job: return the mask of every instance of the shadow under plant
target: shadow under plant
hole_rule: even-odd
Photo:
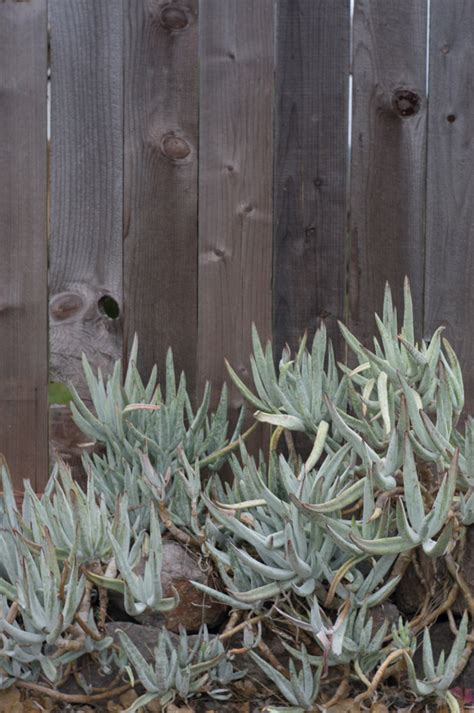
[[[246,450],[242,415],[233,434],[228,431],[226,387],[213,414],[208,386],[196,411],[189,400],[183,374],[177,382],[170,351],[163,388],[157,385],[156,370],[145,385],[136,370],[136,341],[125,377],[119,362],[106,381],[83,361],[92,407],[73,392],[73,416],[87,440],[101,445],[102,453],[83,456],[88,485],[83,490],[63,463],[57,466],[41,498],[27,484],[21,510],[17,507],[7,471],[3,470],[3,526],[1,533],[0,687],[14,686],[94,705],[134,687],[139,694],[129,712],[156,701],[164,706],[178,698],[251,699],[256,709],[302,711],[329,709],[339,701],[351,701],[352,710],[376,698],[396,707],[440,699],[454,712],[471,693],[462,678],[473,647],[474,583],[470,527],[474,522],[474,421],[461,418],[464,403],[463,382],[457,357],[438,328],[428,345],[415,339],[410,291],[406,282],[404,314],[400,329],[388,286],[373,348],[368,350],[341,324],[341,330],[358,366],[337,365],[323,324],[309,349],[304,337],[295,356],[285,349],[276,368],[270,343],[264,349],[254,329],[252,362],[253,390],[242,383],[229,364],[229,375],[255,411],[255,422],[272,425],[269,457],[251,458]],[[303,458],[294,444],[295,431],[307,439],[309,455]],[[230,484],[218,476],[226,461],[235,477]],[[65,694],[71,676],[84,690]],[[101,674],[92,681],[87,675],[91,660]],[[436,635],[436,621],[446,630],[444,639]]]

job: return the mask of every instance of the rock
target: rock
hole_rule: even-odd
[[[425,589],[416,572],[413,564],[410,564],[403,577],[399,583],[393,596],[394,601],[400,612],[404,615],[412,615],[419,611],[423,603],[426,593]],[[417,553],[420,570],[425,581],[430,587],[431,598],[434,600],[439,600],[440,594],[449,588],[451,580],[443,558],[431,559],[425,556],[421,550]]]
[[[191,580],[213,586],[212,576],[200,567],[198,557],[194,551],[173,540],[163,540],[163,557],[161,578],[164,596],[172,596],[174,587],[178,592],[180,599],[178,607],[169,613],[164,614],[152,611],[148,611],[135,618],[139,623],[154,626],[160,626],[165,625],[171,631],[178,632],[180,624],[190,633],[198,631],[201,625],[205,624],[211,628],[218,626],[222,621],[227,610],[225,606],[212,600],[207,596],[199,591],[191,584]],[[143,571],[143,565],[139,565],[136,570],[140,575]]]
[[[474,592],[474,526],[468,526],[466,529],[466,539],[464,549],[464,554],[460,569],[462,575],[469,586],[471,592]],[[463,595],[460,593],[453,608],[453,612],[460,615],[464,612],[466,605]]]
[[[139,696],[136,691],[132,689],[123,694],[117,701],[109,701],[106,709],[107,713],[122,713],[133,705]]]
[[[368,617],[373,619],[373,631],[376,632],[384,623],[386,619],[388,622],[388,631],[390,631],[391,625],[398,622],[400,612],[397,606],[391,602],[388,601],[380,605],[371,608],[368,613]]]
[[[421,607],[425,593],[423,587],[412,565],[410,565],[404,574],[396,589],[393,597],[400,612],[405,615],[412,615]]]
[[[85,683],[94,689],[105,689],[110,687],[116,681],[117,671],[114,670],[106,674],[100,671],[96,661],[88,656],[84,656],[79,659],[76,672]],[[85,691],[76,681],[74,677],[70,676],[61,688],[61,692],[69,694],[77,694],[84,695]]]
[[[399,584],[393,597],[398,608],[403,614],[411,615],[418,611],[422,604],[425,596],[425,589],[417,575],[412,564],[407,570]],[[451,588],[453,581],[443,558],[429,559],[420,550],[417,556],[424,579],[430,585],[432,600],[439,601],[441,593],[446,592]],[[474,591],[474,526],[468,526],[466,532],[466,540],[460,570],[471,590]],[[464,598],[460,592],[453,608],[453,612],[461,615],[466,607]]]
[[[158,627],[144,626],[140,624],[129,622],[116,621],[106,623],[106,634],[113,637],[115,643],[120,644],[120,640],[118,636],[118,630],[122,631],[128,635],[131,640],[139,650],[149,664],[153,659],[153,652],[158,640],[160,630]]]

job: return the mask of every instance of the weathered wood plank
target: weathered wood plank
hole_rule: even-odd
[[[129,346],[136,331],[140,341],[139,366],[145,377],[157,362],[160,376],[164,374],[166,349],[173,347],[176,368],[185,370],[190,391],[195,383],[197,331],[197,154],[198,110],[198,49],[197,0],[180,0],[174,3],[133,0],[126,4],[124,80],[125,116],[124,260],[125,332],[124,345]]]
[[[49,19],[51,30],[51,129],[52,133],[51,174],[50,314],[50,354],[52,379],[56,381],[73,381],[80,391],[85,391],[80,360],[83,351],[95,366],[107,371],[122,351],[121,320],[108,317],[114,310],[114,303],[122,311],[123,125],[123,4],[121,0],[98,2],[94,0],[49,0]]]
[[[426,278],[425,309],[425,336],[428,340],[436,327],[443,323],[447,328],[446,335],[456,349],[464,369],[467,407],[471,414],[474,409],[474,372],[473,363],[474,341],[474,179],[472,167],[474,163],[474,144],[472,132],[472,118],[474,110],[474,85],[472,81],[472,67],[474,63],[474,4],[457,0],[446,3],[439,0],[431,0],[430,65],[428,138]]]
[[[22,488],[22,478],[30,478],[35,488],[42,489],[48,477],[47,387],[48,379],[47,340],[47,135],[46,127],[47,47],[47,23],[46,0],[33,0],[28,3],[0,3],[0,10],[0,348],[0,452],[6,456],[16,488]]]
[[[216,391],[227,377],[223,359],[225,355],[243,378],[247,377],[251,345],[251,322],[255,322],[262,338],[269,338],[271,331],[272,194],[272,146],[273,60],[273,31],[274,16],[272,0],[226,0],[200,0],[200,124],[198,357],[199,385],[209,378]],[[234,409],[241,405],[241,397],[233,391],[231,402]]]
[[[351,248],[349,282],[350,324],[365,343],[373,333],[373,311],[381,312],[385,281],[390,281],[396,304],[401,306],[404,276],[408,275],[411,281],[418,329],[422,330],[423,298],[425,182],[426,178],[426,42],[427,0],[355,0],[353,35],[353,96],[352,157],[350,199],[350,228]]]
[[[337,319],[343,319],[345,301],[347,213],[346,203],[348,160],[348,95],[350,39],[350,9],[348,0],[282,0],[277,4],[276,65],[274,277],[273,281],[274,337],[278,356],[286,341],[295,349],[305,329],[314,334],[321,317],[325,320],[338,352],[340,343]]]

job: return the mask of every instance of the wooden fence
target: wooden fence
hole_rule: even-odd
[[[83,350],[95,365],[105,369],[127,349],[135,331],[140,337],[140,367],[146,373],[156,361],[162,369],[166,348],[172,344],[178,368],[185,368],[191,389],[201,391],[205,378],[217,386],[225,379],[224,356],[246,377],[252,319],[264,338],[272,336],[278,349],[325,319],[340,354],[342,349],[335,321],[344,317],[365,341],[371,335],[374,310],[381,308],[384,282],[389,279],[399,303],[405,273],[410,276],[420,335],[428,339],[439,322],[444,324],[463,361],[470,404],[474,405],[474,291],[472,278],[474,254],[474,3],[456,0],[364,0],[356,0],[352,19],[348,0],[0,0],[0,451],[6,454],[18,483],[27,476],[41,489],[48,472],[48,381],[74,381],[81,390],[80,355]],[[48,152],[48,67],[50,76],[50,139]]]

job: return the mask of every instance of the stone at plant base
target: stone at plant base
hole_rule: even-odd
[[[387,601],[379,606],[376,606],[370,609],[368,616],[373,619],[373,631],[377,631],[384,623],[386,619],[388,622],[388,629],[390,630],[391,625],[398,622],[400,612],[397,606],[393,602]]]
[[[393,598],[400,612],[406,615],[412,615],[420,609],[426,593],[425,589],[416,572],[414,566],[410,565],[407,570],[397,588]],[[440,604],[442,600],[441,593],[446,596],[453,583],[443,558],[431,559],[425,556],[422,552],[418,551],[417,555],[421,573],[425,581],[430,587],[432,598]],[[474,526],[469,526],[466,530],[466,538],[460,570],[470,589],[474,592]],[[466,607],[464,598],[460,592],[453,608],[454,613],[461,615]]]
[[[117,685],[116,678],[118,671],[114,670],[107,674],[101,673],[97,664],[91,657],[85,656],[78,661],[77,672],[84,682],[94,689],[106,689]],[[60,691],[67,694],[80,695],[84,695],[85,691],[76,680],[74,676],[69,676],[65,683],[61,687]]]
[[[394,601],[400,612],[404,615],[412,615],[419,611],[424,601],[426,594],[425,588],[417,573],[412,562],[407,569],[393,596]],[[430,588],[430,598],[441,603],[443,593],[447,594],[451,585],[451,580],[443,558],[433,559],[428,558],[419,550],[416,555],[419,566],[419,570],[423,579]]]
[[[469,526],[466,530],[466,537],[464,549],[464,553],[460,569],[462,574],[470,589],[470,591],[474,593],[474,526]],[[462,593],[460,593],[453,609],[454,613],[461,615],[466,607],[466,604]],[[474,689],[474,681],[472,686]]]
[[[169,631],[178,632],[180,625],[185,627],[189,633],[197,632],[202,624],[206,624],[210,628],[217,627],[224,619],[227,607],[212,600],[207,596],[200,592],[191,584],[192,580],[213,586],[217,583],[212,580],[204,562],[201,566],[198,556],[194,551],[175,541],[164,539],[163,544],[163,557],[161,579],[164,596],[172,596],[174,587],[179,593],[180,601],[178,607],[169,613],[164,614],[152,611],[147,611],[135,618],[140,624],[149,625],[157,627],[165,625]],[[123,602],[118,600],[114,595],[113,599],[115,606],[123,606]],[[143,565],[139,564],[135,572],[143,574]]]
[[[158,627],[146,626],[131,622],[114,621],[106,623],[106,636],[112,636],[115,642],[120,645],[120,641],[117,633],[119,630],[125,632],[141,653],[145,659],[150,663],[153,659],[153,651],[157,644],[160,628]]]

